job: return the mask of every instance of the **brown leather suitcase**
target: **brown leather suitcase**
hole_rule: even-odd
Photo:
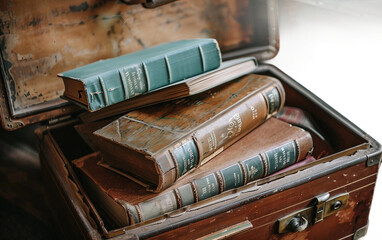
[[[42,126],[36,132],[39,136],[40,156],[46,184],[46,198],[63,234],[68,237],[101,239],[113,237],[119,239],[194,239],[198,238],[217,239],[228,237],[234,239],[357,239],[366,233],[369,213],[382,152],[380,144],[278,68],[262,62],[275,56],[279,47],[277,16],[277,3],[273,1],[184,0],[174,1],[148,1],[144,4],[127,5],[121,2],[107,1],[50,1],[20,2],[16,0],[8,0],[1,8],[2,17],[1,50],[2,79],[0,86],[4,93],[0,96],[1,122],[4,128],[13,130],[42,121]],[[73,125],[79,122],[77,115],[82,110],[58,98],[64,88],[56,73],[103,58],[112,57],[166,41],[196,37],[212,37],[217,39],[223,52],[223,58],[228,59],[246,55],[253,55],[261,62],[255,73],[269,75],[280,79],[286,91],[286,105],[302,108],[313,116],[332,145],[334,153],[294,170],[265,178],[146,222],[121,228],[116,227],[95,205],[70,162],[92,152],[75,131]]]

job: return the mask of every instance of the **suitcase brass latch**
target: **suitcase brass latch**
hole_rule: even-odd
[[[325,193],[316,196],[308,207],[292,213],[279,219],[278,222],[278,233],[295,232],[299,232],[305,230],[309,224],[315,224],[321,222],[324,218],[333,214],[344,208],[347,204],[349,196],[349,193],[340,194],[330,198],[330,193]]]

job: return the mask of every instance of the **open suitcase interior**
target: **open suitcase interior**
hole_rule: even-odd
[[[42,121],[43,126],[37,130],[40,141],[40,153],[48,191],[47,197],[57,219],[65,223],[63,227],[68,235],[80,236],[90,238],[106,238],[120,236],[128,238],[169,237],[176,238],[188,233],[191,238],[207,236],[213,232],[227,231],[239,238],[247,236],[251,230],[263,229],[264,239],[278,235],[275,220],[309,204],[308,199],[312,199],[317,195],[330,190],[330,195],[336,195],[344,191],[349,193],[348,203],[364,200],[366,207],[370,205],[381,153],[380,144],[286,74],[276,67],[262,62],[275,56],[279,47],[277,20],[277,4],[273,1],[180,0],[154,8],[146,8],[141,5],[127,5],[121,2],[107,1],[64,1],[30,2],[20,5],[18,0],[7,1],[5,11],[14,15],[3,15],[1,54],[2,74],[1,88],[6,92],[0,97],[3,127],[12,130]],[[80,122],[76,115],[83,110],[60,99],[63,89],[63,84],[56,74],[103,58],[108,58],[131,52],[160,43],[173,40],[204,37],[217,38],[225,60],[244,56],[255,56],[260,63],[254,73],[272,76],[280,80],[286,92],[286,106],[299,108],[309,113],[316,123],[319,135],[313,132],[314,148],[313,155],[317,160],[296,169],[264,178],[190,206],[136,225],[121,227],[115,225],[97,204],[84,186],[81,178],[70,162],[93,152],[72,127]],[[317,184],[328,176],[337,176],[337,183],[332,181],[327,190],[304,191],[299,199],[290,199],[281,204],[285,210],[268,209],[278,214],[256,210],[256,204],[260,207],[266,206],[266,202],[277,202],[277,196],[284,198],[295,191],[302,191],[307,184]],[[338,232],[346,236],[366,226],[369,209],[362,211],[352,208],[358,220],[355,224],[352,219],[344,220],[343,230]],[[353,182],[363,183],[366,187],[349,185]],[[273,217],[260,220],[260,216],[268,215]],[[347,175],[352,172],[360,172],[357,176]],[[217,224],[206,224],[212,221]],[[239,215],[244,211],[248,213]]]

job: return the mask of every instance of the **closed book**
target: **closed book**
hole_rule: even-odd
[[[75,166],[81,170],[83,183],[94,203],[98,206],[120,226],[131,225],[158,217],[175,210],[210,198],[233,189],[240,191],[240,187],[259,179],[265,177],[304,159],[312,149],[313,143],[310,134],[304,130],[274,118],[272,118],[254,130],[207,163],[181,179],[172,186],[160,193],[147,192],[145,188],[118,173],[115,168],[108,169],[100,166],[99,161],[105,161],[98,152],[74,161]],[[191,208],[184,211],[192,211]]]
[[[120,102],[93,112],[85,112],[80,115],[81,120],[84,122],[91,122],[96,121],[127,112],[138,108],[189,96],[197,94],[232,80],[250,73],[256,69],[257,65],[256,59],[252,57],[248,57],[244,58],[240,58],[222,62],[221,66],[214,70],[174,83],[140,95],[136,97]]]
[[[285,94],[283,87],[278,80],[268,76],[250,74],[208,91],[189,97],[133,111],[119,118],[108,125],[94,132],[99,144],[99,148],[103,155],[107,156],[110,165],[117,167],[130,174],[141,182],[145,182],[149,185],[148,190],[155,191],[160,191],[170,186],[178,179],[194,168],[203,164],[258,126],[280,110],[284,104]]]
[[[63,96],[68,99],[84,107],[91,112],[136,96],[202,73],[218,68],[221,63],[221,53],[216,39],[188,39],[163,44],[125,55],[105,60],[101,60],[69,71],[58,74],[58,76],[63,78],[65,89]]]

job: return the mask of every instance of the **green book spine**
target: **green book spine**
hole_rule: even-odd
[[[269,113],[270,114],[274,113],[275,112],[279,109],[281,101],[280,100],[280,95],[277,89],[275,88],[273,88],[273,89],[265,93],[268,105]]]
[[[260,178],[264,176],[264,165],[261,157],[259,156],[261,155],[257,155],[253,157],[240,162],[242,167],[244,170],[244,180],[245,184],[249,182],[253,181]]]
[[[141,222],[150,219],[160,216],[177,209],[178,207],[177,200],[176,196],[172,190],[171,192],[164,194],[138,204],[137,206],[138,212],[140,219]]]
[[[278,171],[295,163],[298,155],[296,143],[294,141],[289,143],[288,143],[274,149],[268,151],[264,153],[265,175],[263,176],[267,176]]]
[[[201,178],[193,181],[191,184],[193,186],[196,202],[209,198],[218,194],[219,194],[219,182],[218,178],[215,173],[213,173]]]
[[[88,100],[89,110],[94,111],[99,109],[122,101],[176,82],[214,69],[219,67],[221,63],[221,54],[216,40],[212,39],[191,39],[163,44],[137,52],[106,60],[102,60],[70,71],[59,74],[60,77],[70,78],[78,80],[84,83]]]
[[[174,190],[176,191],[179,203],[179,207],[181,207],[189,205],[195,203],[196,201],[193,190],[192,185],[189,183],[179,187],[176,189]]]
[[[257,179],[264,177],[290,165],[296,162],[298,157],[297,148],[295,141],[290,142],[232,165],[186,184],[183,185],[165,194],[139,204],[136,208],[140,211],[132,211],[129,213],[135,222],[138,218],[142,221],[157,217],[174,210],[209,198],[217,195],[222,192],[242,186]]]
[[[222,181],[222,191],[224,191],[242,186],[244,183],[244,177],[243,170],[240,164],[238,163],[233,165],[219,171]]]
[[[195,143],[193,139],[191,138],[170,152],[172,155],[175,161],[175,163],[177,167],[178,175],[179,177],[183,175],[187,172],[194,168],[198,163],[199,156],[197,148]]]
[[[266,97],[266,103],[268,107],[268,114],[265,116],[261,116],[260,119],[265,119],[278,110],[281,104],[281,98],[277,88],[272,88],[271,90],[261,93],[264,95],[255,95],[252,99],[251,97],[235,108],[233,108],[220,116],[219,120],[212,124],[207,125],[195,132],[194,137],[189,138],[185,143],[183,139],[181,145],[169,151],[177,168],[177,179],[200,164],[202,160],[213,154],[217,150],[233,141],[232,138],[239,139],[238,134],[252,130],[255,124],[247,124],[254,118],[252,108],[241,108],[240,105],[244,106],[247,105],[259,107],[258,99],[264,96]],[[229,179],[226,187],[231,187],[231,181],[237,181]],[[216,135],[222,136],[226,136],[221,139],[217,140]],[[195,141],[197,138],[200,144],[200,147]],[[203,151],[199,152],[201,148]],[[235,177],[239,177],[237,174]]]
[[[124,207],[129,217],[129,221],[130,225],[132,225],[141,222],[141,218],[140,218],[138,210],[136,205],[131,205],[125,202],[121,201],[121,203]]]

